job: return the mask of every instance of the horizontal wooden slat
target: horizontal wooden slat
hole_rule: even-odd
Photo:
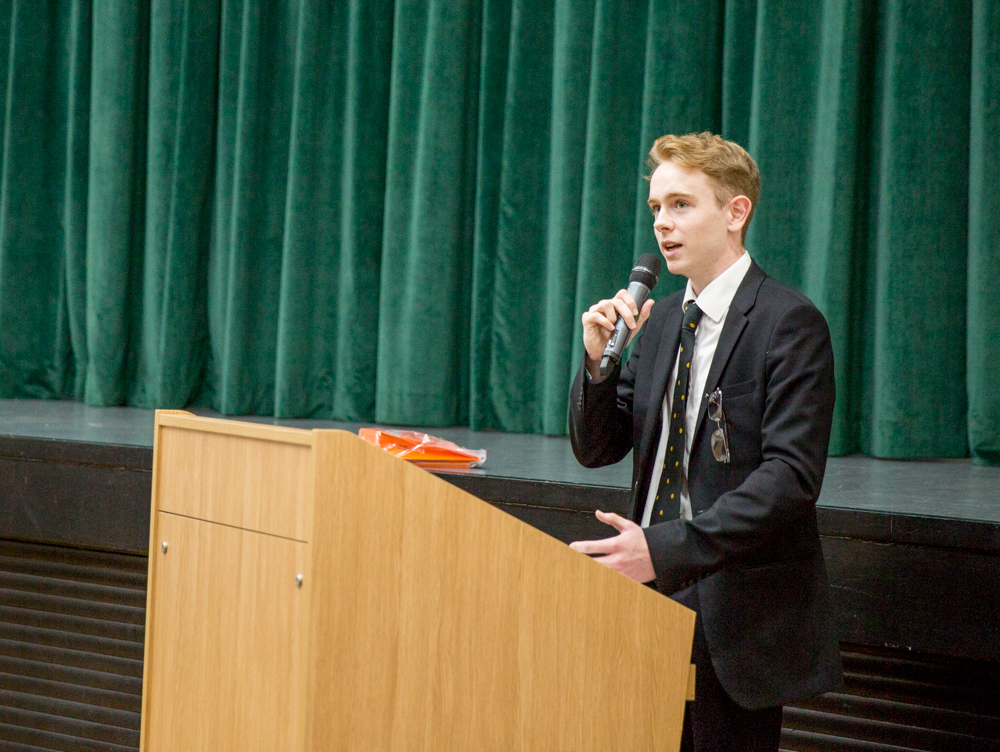
[[[0,723],[11,729],[20,729],[26,732],[39,732],[51,736],[60,736],[68,738],[63,743],[66,747],[51,747],[55,749],[101,749],[126,750],[138,748],[139,730],[128,729],[7,706],[0,704]],[[21,734],[11,733],[6,737],[13,741],[26,742],[33,735],[28,733]],[[45,747],[45,742],[40,742]]]
[[[49,750],[53,752],[135,752],[137,745],[123,745],[97,741],[76,736],[71,733],[67,734],[16,724],[10,724],[0,720],[0,741],[23,745],[34,752],[45,752]]]
[[[144,609],[145,605],[145,579],[137,586],[125,587],[112,584],[98,583],[63,578],[47,573],[30,573],[4,571],[0,568],[0,588],[29,592],[57,597]]]
[[[4,687],[0,691],[0,706],[10,709],[28,711],[42,715],[95,725],[99,733],[106,736],[94,737],[104,741],[119,741],[128,737],[120,734],[117,730],[128,730],[139,732],[139,712],[116,709],[58,699]],[[0,683],[4,678],[0,674]]]
[[[0,686],[5,690],[56,700],[135,714],[137,721],[141,706],[141,696],[129,693],[61,682],[52,679],[18,673],[0,672]]]
[[[938,730],[931,728],[914,727],[891,720],[875,720],[791,707],[785,709],[782,726],[789,729],[806,731],[840,737],[848,737],[870,742],[938,752],[966,752],[971,749],[987,752],[1000,752],[1000,744],[980,737]]]
[[[30,744],[22,744],[5,740],[1,738],[0,739],[0,752],[49,752],[50,748],[44,748]],[[0,725],[0,737],[2,736],[2,725]]]
[[[141,607],[59,596],[22,589],[14,590],[0,587],[0,602],[7,606],[43,612],[127,625],[144,626],[145,608]]]
[[[782,729],[780,748],[787,752],[928,752],[928,750],[916,750],[912,748],[870,742],[849,738],[830,736],[816,733],[786,729]]]
[[[34,661],[47,666],[50,672],[60,668],[70,671],[83,671],[98,674],[104,679],[117,676],[129,682],[138,682],[141,690],[142,670],[142,653],[140,649],[138,658],[96,653],[88,650],[71,649],[60,644],[56,645],[42,644],[34,641],[35,636],[31,630],[22,629],[22,636],[28,637],[29,641],[0,638],[0,656],[18,660]],[[134,652],[134,646],[129,642],[129,646]],[[93,686],[106,686],[101,683]]]
[[[816,711],[872,720],[891,720],[895,723],[920,728],[928,728],[981,737],[995,740],[1000,739],[1000,719],[983,715],[929,706],[842,693],[831,693],[797,704],[797,707]]]
[[[93,635],[69,632],[15,623],[0,623],[0,642],[8,640],[59,648],[64,648],[68,650],[117,657],[142,662],[144,653],[142,642],[114,639]]]
[[[863,648],[859,646],[844,645],[842,653],[846,670],[851,673],[883,676],[948,687],[965,687],[983,690],[995,687],[997,663],[992,662],[936,656],[882,648]]]
[[[87,559],[80,556],[80,551],[69,549],[75,554],[51,560],[44,558],[44,549],[59,549],[59,547],[0,540],[0,571],[14,572],[99,585],[140,589],[145,589],[146,571],[143,566],[148,557],[95,552],[96,559],[95,563],[86,563]]]
[[[127,624],[95,618],[82,617],[58,613],[4,605],[0,605],[0,624],[20,625],[64,632],[76,635],[102,636],[115,640],[142,643],[144,636],[144,627],[140,624]],[[0,625],[0,636],[3,636],[3,627]]]

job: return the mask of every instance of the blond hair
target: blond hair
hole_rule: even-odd
[[[647,163],[653,172],[663,162],[670,161],[687,168],[700,170],[710,178],[715,188],[715,195],[720,208],[735,196],[742,195],[750,199],[752,208],[742,229],[742,239],[744,240],[760,195],[760,175],[756,164],[743,147],[708,131],[677,136],[668,134],[657,139],[650,150]]]

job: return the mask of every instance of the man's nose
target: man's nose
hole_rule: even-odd
[[[673,226],[671,218],[668,211],[664,208],[660,208],[654,217],[654,229],[665,231],[669,231]]]

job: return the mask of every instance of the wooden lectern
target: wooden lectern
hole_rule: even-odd
[[[678,750],[685,701],[694,680],[690,659],[694,613],[443,481],[340,430],[305,430],[197,417],[181,411],[156,412],[141,744],[143,752],[449,751]]]

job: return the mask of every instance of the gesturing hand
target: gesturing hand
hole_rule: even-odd
[[[656,578],[644,533],[639,525],[614,513],[607,513],[597,510],[596,515],[598,520],[615,528],[620,533],[614,537],[592,541],[579,541],[569,544],[572,549],[585,554],[604,554],[594,560],[640,583],[648,582]]]

